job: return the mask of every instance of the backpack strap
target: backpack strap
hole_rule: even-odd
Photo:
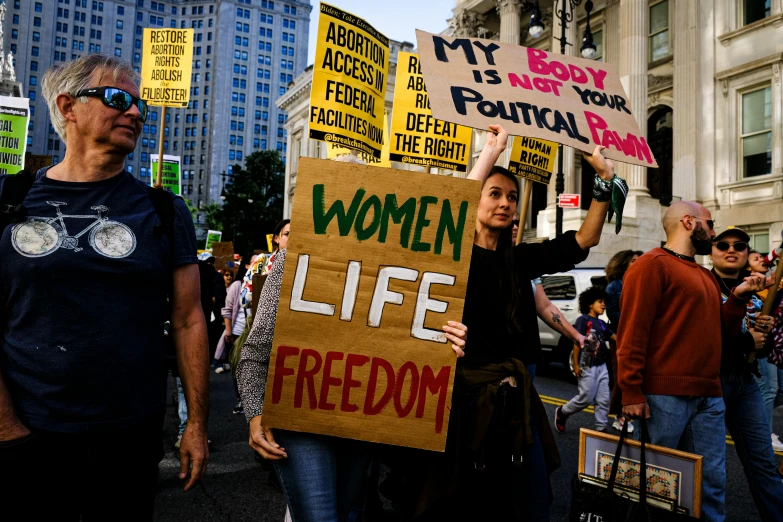
[[[27,210],[22,203],[30,189],[36,178],[36,173],[31,171],[23,170],[16,174],[6,176],[0,191],[0,234],[9,224],[17,222],[24,218],[27,214]]]

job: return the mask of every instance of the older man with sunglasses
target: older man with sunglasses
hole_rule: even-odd
[[[702,506],[702,521],[721,521],[725,519],[725,447],[724,406],[720,381],[721,347],[724,339],[730,339],[740,331],[748,299],[765,285],[763,276],[751,276],[736,282],[722,307],[720,286],[710,272],[696,263],[695,255],[710,255],[715,231],[709,210],[694,202],[681,201],[671,204],[662,219],[667,239],[666,244],[643,255],[629,268],[624,278],[617,348],[618,384],[622,390],[623,413],[632,418],[647,418],[649,440],[654,444],[703,455]]]
[[[38,171],[14,223],[0,230],[0,283],[3,315],[0,354],[0,491],[27,520],[151,520],[158,477],[158,464],[163,456],[162,425],[166,392],[166,375],[163,362],[164,322],[169,319],[190,416],[181,445],[180,479],[187,479],[185,490],[193,488],[205,471],[208,454],[206,428],[208,405],[208,351],[206,327],[200,304],[195,232],[189,210],[181,198],[168,195],[168,220],[152,202],[162,199],[125,170],[125,159],[133,152],[147,114],[147,104],[138,98],[138,75],[130,65],[110,56],[88,55],[45,72],[42,91],[50,110],[53,127],[67,145],[64,162]],[[9,177],[0,175],[0,190],[12,184]]]
[[[758,374],[756,355],[757,351],[763,350],[775,320],[771,317],[759,314],[764,303],[754,294],[747,303],[747,312],[740,332],[723,343],[721,367],[721,379],[723,398],[726,407],[725,422],[743,466],[753,499],[763,521],[783,521],[783,483],[777,473],[775,458],[769,433],[769,425],[762,395],[753,374]],[[748,262],[750,237],[741,228],[729,227],[715,238],[712,249],[713,274],[720,288],[723,301],[726,302],[731,293],[749,273],[746,269]],[[758,352],[759,356],[764,357],[763,352]]]

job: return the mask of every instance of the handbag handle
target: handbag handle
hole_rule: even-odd
[[[639,485],[640,504],[646,510],[647,481],[646,468],[646,464],[645,441],[647,433],[647,428],[646,419],[642,417],[641,422],[642,431],[641,432],[640,480]],[[622,450],[626,436],[627,436],[629,419],[625,419],[613,463],[608,486],[608,490],[611,494],[614,490]]]

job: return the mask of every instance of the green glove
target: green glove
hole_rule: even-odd
[[[616,226],[616,234],[619,234],[622,227],[622,215],[628,192],[628,186],[625,180],[615,175],[611,181],[605,181],[596,173],[594,179],[593,199],[599,202],[611,202],[610,208],[608,214],[609,223],[615,213],[617,215]]]

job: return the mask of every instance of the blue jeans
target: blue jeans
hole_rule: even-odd
[[[724,419],[725,405],[722,398],[660,395],[647,395],[647,401],[650,409],[651,417],[648,421],[649,437],[652,444],[693,453],[703,456],[702,481],[702,520],[715,522],[725,520],[726,448]]]
[[[730,375],[722,378],[722,388],[726,407],[725,422],[735,444],[737,453],[742,463],[754,502],[763,521],[783,521],[783,483],[777,473],[777,468],[769,434],[763,399],[757,384],[752,375]]]
[[[371,458],[371,447],[369,443],[314,434],[280,430],[274,430],[275,441],[286,450],[288,458],[273,462],[284,492],[293,522],[359,522],[364,508],[364,487]]]
[[[756,378],[759,387],[763,398],[766,415],[769,422],[769,428],[770,434],[774,432],[772,424],[774,408],[779,405],[783,404],[783,371],[773,364],[768,362],[767,359],[758,359],[758,366],[761,377]]]
[[[178,376],[176,379],[178,398],[178,416],[180,420],[178,431],[178,435],[181,437],[185,430],[188,417],[188,411],[184,391],[182,385],[181,380]]]

